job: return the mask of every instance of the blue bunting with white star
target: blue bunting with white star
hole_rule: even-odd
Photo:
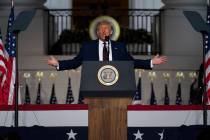
[[[209,137],[210,135],[210,126],[209,128],[205,130],[204,127],[202,126],[197,125],[193,126],[183,126],[185,125],[178,127],[128,127],[128,140],[199,140],[201,139],[196,139],[203,133],[205,133],[206,134],[202,136],[206,136]],[[202,131],[204,130],[206,131],[204,132]],[[203,138],[202,140],[204,140]]]
[[[16,137],[20,137],[21,139],[22,140],[88,140],[88,127],[44,127],[37,126],[33,127],[20,127],[16,129],[17,128],[9,127],[0,127],[0,136],[3,136],[3,139],[11,139],[9,138],[15,139],[19,139]]]

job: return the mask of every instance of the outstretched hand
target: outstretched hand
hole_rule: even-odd
[[[165,56],[160,56],[157,54],[152,60],[152,64],[155,65],[163,64],[167,62],[167,57]]]
[[[55,67],[59,66],[59,62],[58,61],[55,57],[51,56],[50,57],[47,61],[48,65],[54,66]]]

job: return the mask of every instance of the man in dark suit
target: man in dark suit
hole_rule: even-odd
[[[80,50],[79,54],[74,58],[70,60],[63,60],[59,61],[55,58],[52,55],[48,60],[47,62],[48,64],[57,68],[57,70],[61,70],[74,69],[78,67],[82,64],[83,61],[129,61],[134,61],[134,67],[137,68],[146,69],[150,69],[155,65],[161,64],[166,62],[167,60],[166,56],[162,56],[156,55],[153,59],[145,60],[135,59],[128,53],[126,49],[125,44],[113,41],[110,40],[109,37],[112,33],[112,28],[111,24],[107,21],[102,21],[98,23],[97,28],[97,32],[98,40],[96,40],[86,43],[84,43]]]

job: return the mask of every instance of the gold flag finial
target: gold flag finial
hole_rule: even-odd
[[[148,75],[151,81],[152,81],[157,77],[156,72],[153,71],[148,73],[150,74]]]
[[[180,83],[182,78],[183,80],[185,77],[183,72],[177,72],[176,75],[176,79],[177,77]]]
[[[29,72],[25,72],[23,75],[24,79],[25,77],[25,82],[28,83],[28,79],[32,76],[31,75]]]
[[[168,72],[163,72],[163,74],[164,80],[168,82],[170,77],[170,73]]]
[[[36,77],[37,77],[40,82],[41,80],[41,79],[44,75],[42,71],[37,71],[36,73]]]
[[[197,77],[197,73],[195,72],[190,72],[189,74],[189,78],[193,79],[191,80],[194,81]]]

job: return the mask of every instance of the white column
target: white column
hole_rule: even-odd
[[[73,1],[71,0],[46,0],[48,1],[44,4],[46,8],[51,9],[72,9],[72,7]],[[56,19],[55,19],[54,23],[55,21],[55,25],[58,25],[56,30],[58,31],[58,37],[61,34],[64,29],[71,29],[71,18],[67,18],[67,13],[66,15],[64,11],[63,14],[65,15],[61,17],[61,16]],[[71,13],[72,15],[72,12]]]
[[[160,9],[163,5],[164,4],[160,1],[162,0],[130,0],[129,3],[129,8],[132,9]],[[129,22],[129,27],[134,29],[145,28],[146,28],[147,25],[144,25],[145,24],[147,23],[143,23],[143,25],[141,23],[142,23],[142,19],[137,17],[137,16],[134,17],[130,17]],[[141,12],[139,11],[138,13],[137,10],[134,14],[136,13],[138,16]],[[144,12],[141,13],[145,14],[145,10]],[[150,20],[150,18],[148,17],[149,19],[147,20]],[[138,22],[139,24],[139,25],[137,24]]]
[[[132,9],[158,9],[163,6],[163,2],[162,4],[161,0],[129,0],[129,8]]]
[[[73,0],[47,0],[47,2],[43,5],[49,9],[71,9],[72,8],[72,4]]]
[[[14,3],[17,9],[26,9],[37,8],[41,8],[43,7],[43,3],[47,0],[14,0]],[[11,1],[12,0],[1,0],[0,3],[0,10],[5,9],[10,9]]]

